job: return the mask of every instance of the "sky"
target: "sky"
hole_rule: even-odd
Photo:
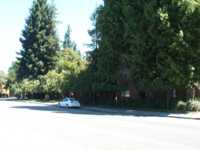
[[[11,66],[12,62],[16,60],[17,53],[22,49],[19,39],[21,37],[21,33],[24,28],[25,24],[25,20],[29,15],[29,9],[31,8],[33,0],[1,0],[0,3],[0,70],[7,72],[8,68]],[[86,44],[90,43],[90,38],[87,31],[92,28],[92,23],[90,18],[96,7],[102,3],[102,0],[54,0],[54,3],[57,9],[57,18],[58,22],[57,29],[60,40],[62,40],[68,24],[70,24],[72,31],[72,39],[77,43],[78,47],[82,54],[89,50]],[[51,2],[51,0],[48,1]]]

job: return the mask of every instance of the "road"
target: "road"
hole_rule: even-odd
[[[55,106],[50,106],[42,104],[38,104],[12,101],[0,101],[0,149],[3,150],[175,150],[200,150],[200,121],[196,120],[178,119],[177,118],[144,116],[142,117],[127,115],[121,115],[90,111],[83,109],[61,109]]]

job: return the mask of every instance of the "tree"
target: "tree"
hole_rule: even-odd
[[[47,97],[47,94],[49,98],[57,98],[62,96],[63,92],[64,76],[62,73],[57,73],[54,69],[53,71],[49,71],[46,75],[42,76],[41,75],[39,79],[40,81],[40,88],[43,94],[44,93]]]
[[[13,84],[15,84],[17,81],[17,73],[16,75],[19,66],[18,65],[18,61],[14,61],[16,62],[13,62],[11,66],[9,67],[8,72],[6,78],[6,86],[10,91],[11,96],[13,93],[14,95]]]
[[[65,93],[71,91],[73,91],[78,89],[80,88],[76,86],[77,84],[77,79],[80,73],[85,70],[87,65],[87,61],[83,59],[78,51],[74,51],[73,49],[66,49],[64,50],[59,52],[56,65],[56,72],[58,73],[62,73],[64,77],[63,85],[64,83],[63,89],[64,87],[63,92]]]
[[[91,39],[91,43],[87,45],[89,46],[88,47],[92,49],[93,50],[97,50],[99,47],[100,37],[100,33],[97,28],[97,22],[98,22],[97,20],[102,8],[104,7],[101,6],[99,7],[98,7],[94,13],[92,15],[90,19],[91,19],[93,27],[92,29],[88,31],[89,36],[90,34]]]
[[[17,71],[17,78],[20,79],[26,79],[24,78],[34,79],[38,77],[39,75],[43,75],[47,73],[48,71],[53,69],[55,65],[55,61],[54,57],[59,49],[59,44],[56,32],[56,11],[54,6],[47,3],[47,0],[35,0],[33,3],[32,7],[30,10],[30,15],[26,21],[25,29],[24,29],[22,33],[22,37],[20,39],[23,48],[20,52],[18,58],[19,63],[19,67]]]
[[[6,80],[6,73],[5,75],[4,71],[0,71],[0,96],[1,98],[2,94],[5,94],[3,92],[5,88]]]
[[[92,37],[94,51],[91,52],[90,59],[90,71],[93,75],[94,79],[90,86],[99,91],[118,91],[117,87],[122,87],[123,85],[122,81],[126,80],[127,83],[136,86],[137,89],[142,91],[163,90],[167,91],[179,87],[184,88],[191,87],[200,80],[199,76],[200,50],[199,40],[200,32],[199,24],[200,20],[200,1],[196,0],[150,0],[134,0],[136,1],[128,0],[109,1],[104,0],[104,4],[97,9],[95,16],[95,27],[90,34]]]
[[[6,80],[6,75],[4,71],[0,71],[0,84],[4,84]]]
[[[73,40],[72,42],[71,35],[71,29],[70,25],[68,25],[67,30],[64,36],[63,47],[63,49],[70,49],[77,50],[77,46],[75,42]]]
[[[89,32],[92,38],[92,43],[91,45],[94,51],[92,52],[91,53],[90,57],[91,61],[91,65],[94,70],[94,75],[95,77],[93,82],[93,86],[94,91],[114,92],[119,91],[120,88],[119,83],[120,76],[119,72],[122,67],[121,65],[123,61],[122,59],[125,52],[128,50],[125,42],[124,35],[124,31],[122,11],[122,7],[121,6],[122,2],[121,0],[119,1],[104,1],[104,5],[100,6],[96,11],[92,17],[93,25],[94,25],[94,29]]]
[[[165,88],[186,87],[193,84],[199,80],[199,66],[197,65],[200,61],[199,56],[200,49],[199,40],[200,32],[199,28],[200,14],[200,1],[174,0],[164,0],[160,1],[156,0],[150,1],[146,0],[142,1],[138,0],[134,1],[127,0],[123,2],[127,7],[124,8],[124,15],[126,18],[127,34],[130,35],[127,41],[129,43],[132,54],[129,58],[129,62],[131,65],[132,78],[137,85],[141,88],[151,89],[154,88],[158,89],[161,88]],[[131,3],[133,5],[127,5]]]
[[[77,74],[81,72],[81,70],[85,69],[85,66],[86,62],[83,58],[82,60],[80,53],[76,51],[74,51],[71,49],[66,49],[64,50],[59,52],[58,55],[56,63],[56,68],[54,68],[58,71],[56,72],[65,72],[67,74]]]

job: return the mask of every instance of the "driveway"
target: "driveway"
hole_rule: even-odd
[[[174,149],[187,150],[200,150],[200,144],[199,140],[200,132],[200,120],[194,120],[182,119],[154,116],[144,116],[124,115],[111,113],[100,111],[94,111],[86,109],[61,109],[55,106],[51,106],[47,105],[12,101],[0,101],[0,149],[5,150],[63,150],[170,150]]]

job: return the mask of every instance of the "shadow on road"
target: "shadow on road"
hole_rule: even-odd
[[[193,118],[181,116],[175,115],[171,115],[171,113],[163,112],[154,112],[131,110],[121,110],[113,112],[108,109],[96,109],[91,107],[85,107],[78,109],[71,108],[67,109],[65,108],[61,108],[56,105],[27,105],[22,106],[15,106],[11,108],[20,109],[24,109],[40,111],[48,111],[54,113],[66,113],[71,114],[88,115],[104,115],[121,116],[146,117],[166,117],[184,119],[192,119],[199,120],[199,118]]]
[[[34,105],[30,106],[31,105],[27,106],[23,105],[25,106],[15,106],[10,108],[21,109],[35,110],[38,111],[48,111],[54,113],[65,113],[72,114],[89,115],[121,115],[117,113],[112,113],[100,111],[91,110],[86,108],[62,108],[55,105],[46,105],[38,106]]]
[[[0,98],[0,101],[16,101],[18,99],[15,97],[8,97],[4,98]]]

